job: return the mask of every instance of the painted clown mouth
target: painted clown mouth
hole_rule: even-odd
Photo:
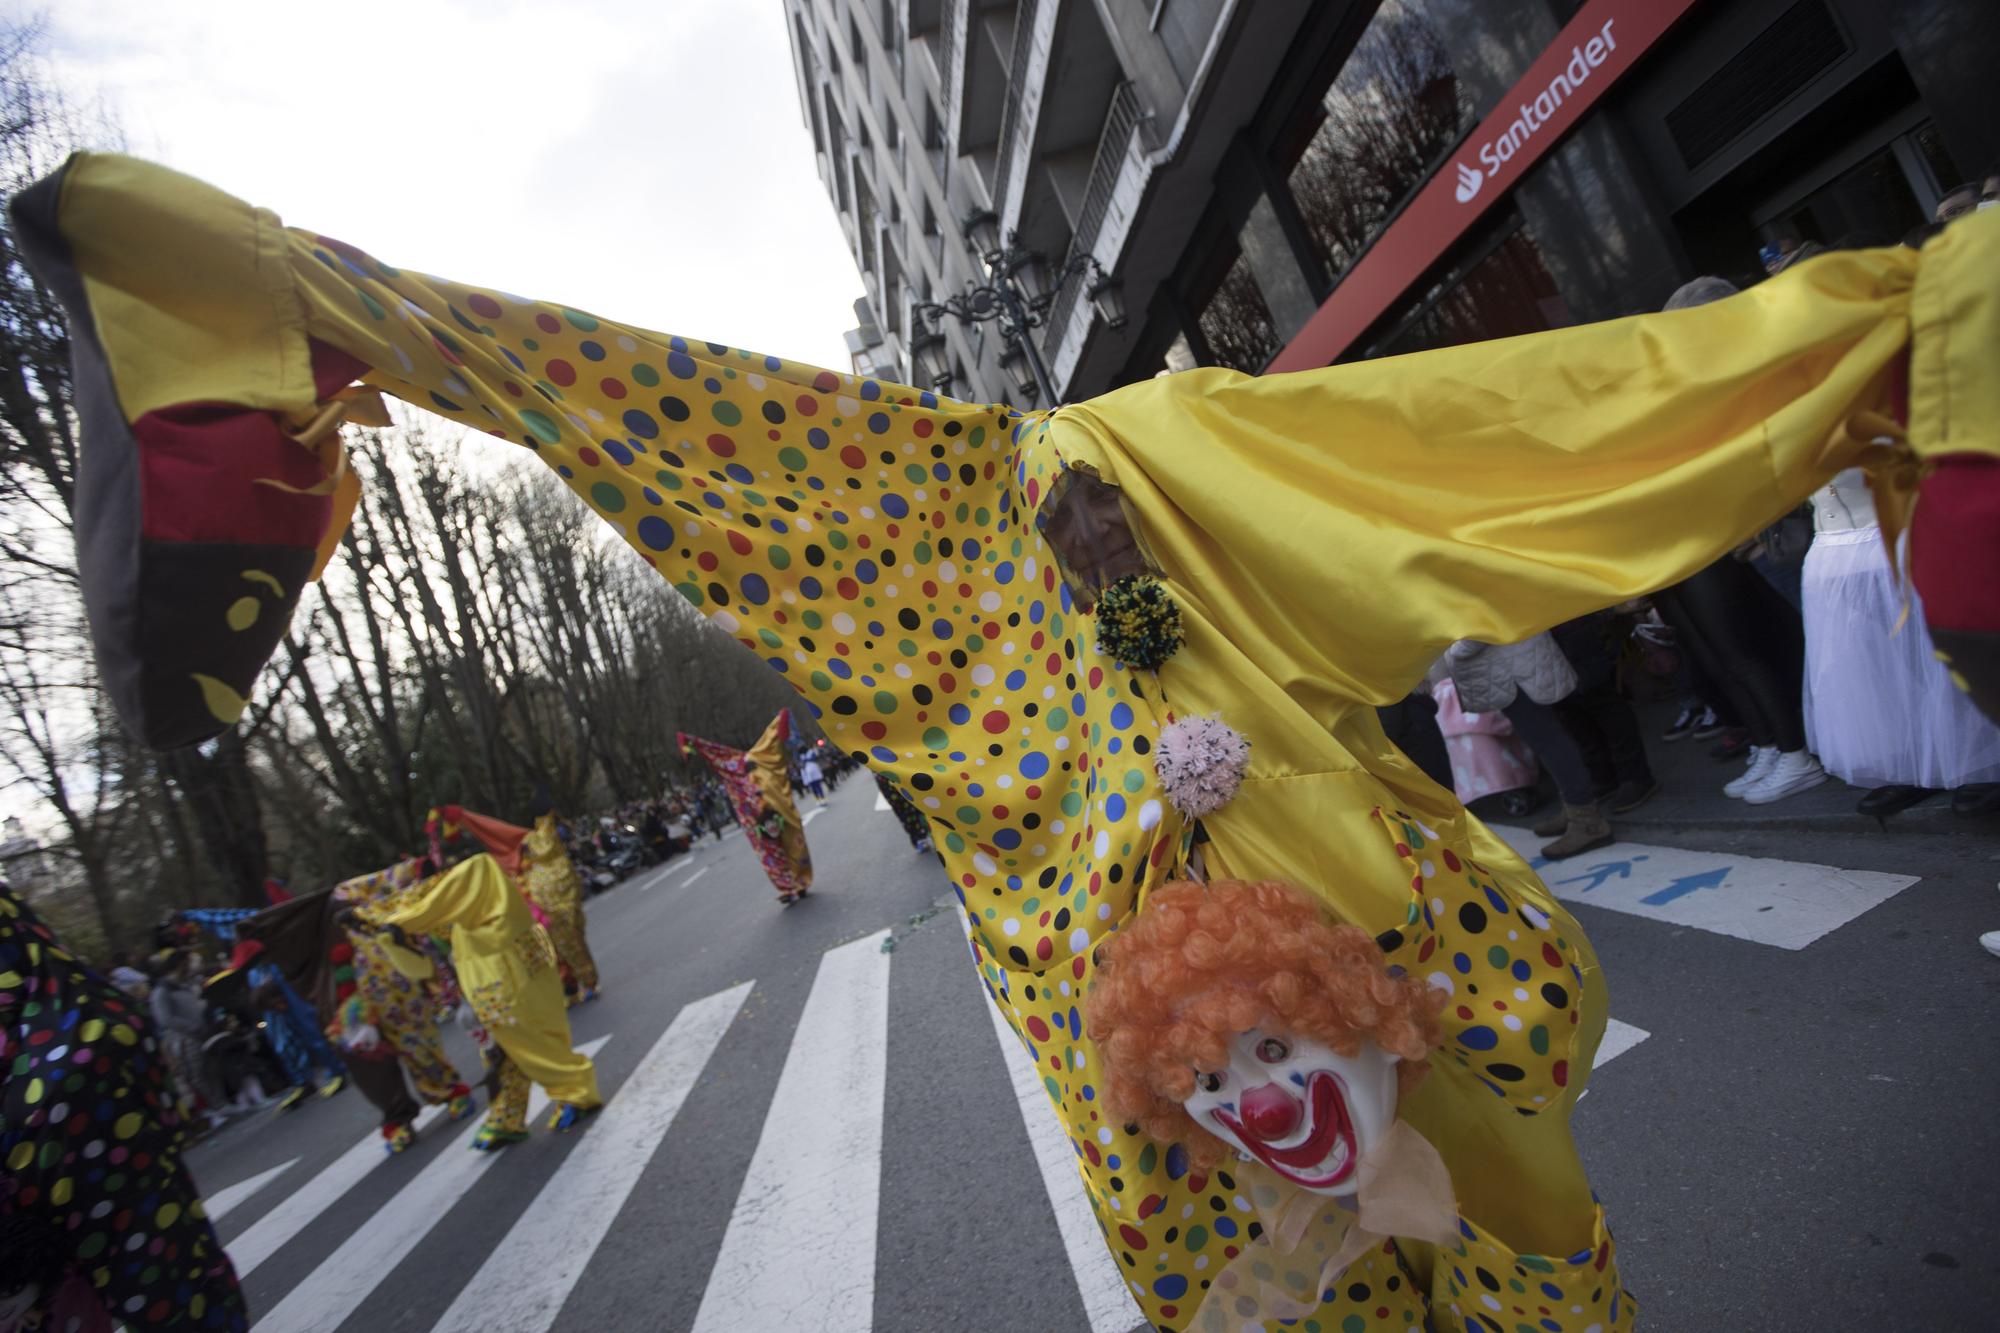
[[[1301,1132],[1292,1136],[1298,1141],[1289,1145],[1266,1144],[1247,1130],[1236,1116],[1219,1107],[1210,1114],[1262,1163],[1290,1181],[1308,1189],[1323,1189],[1342,1183],[1354,1172],[1357,1158],[1354,1129],[1336,1078],[1325,1070],[1312,1074],[1307,1086],[1307,1120]]]

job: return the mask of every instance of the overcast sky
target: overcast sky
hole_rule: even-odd
[[[201,177],[286,219],[356,244],[394,265],[549,299],[633,324],[846,369],[843,333],[862,285],[817,172],[800,108],[781,0],[347,0],[331,5],[294,0],[0,0],[0,13],[44,19],[49,72],[74,96],[101,98],[136,152]]]

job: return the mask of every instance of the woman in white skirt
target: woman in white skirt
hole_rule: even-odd
[[[1871,788],[1856,808],[1879,819],[1949,790],[1956,813],[1973,815],[2000,811],[2000,732],[1951,681],[1945,667],[1934,658],[1920,607],[1911,593],[1909,621],[1896,629],[1905,602],[1885,550],[1872,500],[1860,470],[1850,468],[1814,496],[1815,536],[1804,563],[1802,592],[1806,642],[1805,720],[1809,745],[1829,772],[1848,783]]]

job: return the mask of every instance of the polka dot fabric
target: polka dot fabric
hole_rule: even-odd
[[[1083,1011],[1097,944],[1174,865],[1184,832],[1153,771],[1159,729],[1175,715],[1166,691],[1212,678],[1214,625],[1200,614],[1198,590],[1168,582],[1167,594],[1190,608],[1189,645],[1158,673],[1131,670],[1104,654],[1033,520],[1085,438],[1057,430],[1068,417],[967,403],[716,344],[626,327],[574,309],[400,272],[330,238],[289,233],[311,333],[372,366],[369,384],[532,450],[688,599],[798,688],[831,738],[907,789],[931,822],[989,989],[1028,1048],[1073,1145],[1096,1215],[1137,1300],[1160,1328],[1180,1328],[1195,1315],[1213,1275],[1257,1235],[1256,1221],[1225,1175],[1189,1171],[1183,1151],[1104,1118]],[[1424,911],[1363,806],[1348,828],[1375,852],[1369,882],[1337,913],[1379,932]],[[1480,1023],[1465,1023],[1466,1059],[1483,1054],[1478,1077],[1507,1097],[1549,1096],[1556,1057],[1522,1063],[1519,1081],[1493,1069],[1531,1037],[1479,1052]],[[1258,732],[1252,750],[1287,763],[1291,750]],[[1238,842],[1226,811],[1211,823],[1225,846]],[[1204,712],[1229,714],[1226,698],[1200,701]]]
[[[1037,419],[723,346],[622,326],[576,310],[400,272],[331,239],[290,232],[313,333],[375,367],[366,380],[411,402],[532,449],[688,599],[799,689],[830,738],[905,787],[930,820],[953,880],[990,955],[1020,969],[1055,969],[1084,953],[1130,906],[1134,889],[1156,871],[1172,844],[1150,757],[1157,724],[1133,675],[1099,653],[1030,518],[1059,465],[1048,451],[1029,458],[1019,438]]]
[[[180,1159],[183,1128],[178,1106],[149,1025],[120,991],[68,955],[24,903],[0,887],[0,1067],[6,1074],[0,1097],[0,1161],[8,1181],[0,1207],[62,1236],[75,1270],[93,1287],[109,1313],[130,1328],[245,1329],[248,1323],[233,1269],[204,1214],[198,1194]]]

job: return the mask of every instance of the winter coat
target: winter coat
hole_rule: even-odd
[[[1545,632],[1513,645],[1489,645],[1476,640],[1459,640],[1447,652],[1460,707],[1468,713],[1498,711],[1513,703],[1518,692],[1525,692],[1534,703],[1551,704],[1568,696],[1577,686],[1577,674],[1551,635]]]

